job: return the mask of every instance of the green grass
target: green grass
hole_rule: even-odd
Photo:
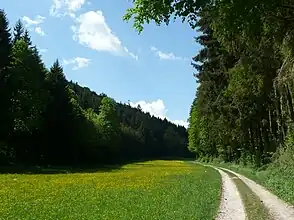
[[[40,219],[44,220],[69,219],[89,220],[104,219],[114,220],[119,219],[131,220],[148,219],[168,220],[173,219],[189,219],[210,220],[214,218],[219,207],[221,190],[221,179],[218,172],[210,168],[180,161],[152,161],[141,163],[137,163],[124,166],[120,169],[107,172],[58,174],[41,174],[37,175],[19,174],[0,174],[0,219],[10,220],[23,219]]]
[[[222,170],[225,172],[232,178],[237,187],[238,190],[241,196],[241,198],[245,207],[246,212],[248,220],[268,220],[272,219],[270,216],[268,211],[257,195],[240,179],[234,174],[226,170]]]

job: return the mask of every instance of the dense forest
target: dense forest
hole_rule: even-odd
[[[5,11],[0,9],[0,101],[1,105],[0,112],[0,164],[49,165],[109,164],[133,160],[166,157],[179,157],[192,156],[187,149],[187,132],[185,128],[171,123],[165,119],[160,119],[143,112],[140,107],[133,108],[127,104],[117,103],[111,98],[104,94],[98,95],[88,88],[80,86],[76,83],[67,81],[60,63],[56,60],[49,70],[47,69],[37,49],[33,44],[27,31],[19,19],[11,31]]]
[[[216,159],[228,162],[240,162],[254,164],[258,167],[271,162],[282,152],[287,152],[283,156],[294,163],[293,133],[294,111],[293,104],[294,86],[293,82],[294,48],[294,5],[292,1],[280,0],[243,1],[239,0],[182,0],[150,1],[133,0],[133,8],[128,9],[124,17],[125,20],[133,20],[134,27],[142,33],[144,24],[153,21],[158,25],[164,23],[168,25],[171,20],[178,17],[200,33],[195,39],[202,47],[201,51],[193,58],[192,64],[195,68],[195,77],[199,84],[190,112],[188,134],[189,132],[189,149],[196,153],[197,157],[209,161]]]

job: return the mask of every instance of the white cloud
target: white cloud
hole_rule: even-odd
[[[186,58],[181,57],[177,56],[171,52],[168,53],[161,51],[157,48],[153,46],[151,46],[151,52],[152,50],[155,54],[157,56],[162,60],[186,60]]]
[[[122,45],[122,43],[118,37],[112,32],[105,19],[102,12],[103,11],[90,11],[80,15],[75,21],[77,23],[71,27],[74,33],[73,39],[77,41],[81,44],[94,50],[101,51],[109,52],[118,55],[128,55],[134,59],[138,60],[138,56],[135,55],[129,51],[126,47]]]
[[[156,47],[152,46],[150,47],[151,51],[157,51],[158,49]]]
[[[41,36],[45,36],[46,35],[45,32],[40,28],[42,27],[36,27],[35,30],[35,32]]]
[[[137,107],[139,104],[144,112],[148,112],[152,115],[160,118],[163,119],[166,117],[167,110],[165,106],[163,101],[160,99],[156,100],[149,103],[147,102],[142,100],[135,103],[131,102],[130,103],[131,106],[133,107]]]
[[[188,128],[188,122],[183,120],[172,120],[171,122],[177,125],[184,126],[182,127]]]
[[[41,36],[45,36],[46,35],[44,31],[43,31],[39,25],[43,23],[45,19],[45,17],[38,15],[33,19],[32,19],[26,16],[25,15],[22,19],[25,25],[25,27],[27,27],[30,31],[34,30],[33,31]],[[33,29],[31,27],[33,26],[37,26]]]
[[[134,59],[136,60],[140,59],[138,57],[138,55],[136,55],[128,50],[128,48],[124,47],[124,51],[130,56]]]
[[[157,99],[159,100],[148,102],[147,102],[143,100],[136,102],[137,103],[130,102],[130,106],[135,107],[137,107],[139,104],[142,109],[143,112],[148,112],[152,115],[160,118],[163,119],[165,118],[174,124],[183,126],[187,128],[189,123],[183,120],[173,120],[169,119],[166,115],[168,110],[161,99]]]
[[[64,65],[73,65],[72,70],[77,70],[81,68],[87,67],[90,63],[91,60],[86,58],[79,57],[75,57],[75,58],[67,60],[64,59],[63,62]]]
[[[86,0],[53,0],[53,3],[51,7],[49,12],[51,16],[59,17],[68,15],[72,17],[75,17],[75,13],[86,3]]]
[[[45,18],[45,17],[38,15],[33,19],[28,18],[30,17],[25,16],[24,15],[22,19],[26,27],[29,27],[34,25],[38,25],[44,22]]]

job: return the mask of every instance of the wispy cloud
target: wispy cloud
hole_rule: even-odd
[[[26,16],[23,16],[22,19],[24,23],[27,27],[34,25],[38,25],[44,22],[45,18],[45,17],[38,15],[33,19],[32,19]]]
[[[131,52],[129,50],[127,47],[123,46],[121,41],[118,36],[114,34],[106,22],[106,20],[102,12],[103,11],[97,11],[89,11],[85,13],[80,15],[79,17],[75,19],[75,24],[71,27],[74,33],[73,39],[79,42],[80,44],[97,51],[109,52],[116,55],[126,55],[131,57],[136,60],[138,60],[138,56]]]
[[[176,56],[174,53],[170,52],[164,52],[153,46],[150,47],[151,51],[153,51],[158,58],[159,56],[159,59],[164,60],[187,60],[187,58],[179,57],[181,56]]]
[[[66,65],[72,65],[72,70],[77,70],[81,68],[85,68],[85,67],[89,66],[91,60],[86,58],[78,57],[74,57],[76,58],[68,59],[69,60],[65,59],[63,60],[63,64]]]
[[[41,36],[45,36],[46,35],[45,32],[40,28],[42,27],[36,27],[35,30],[35,32]]]
[[[86,2],[86,0],[53,0],[52,6],[51,7],[49,11],[50,15],[56,17],[60,17],[68,15],[72,17],[75,17],[75,13],[80,9],[82,8],[82,7]]]
[[[33,19],[32,19],[26,16],[22,17],[22,21],[24,22],[25,27],[29,29],[30,31],[34,31],[36,33],[41,36],[45,36],[46,35],[45,33],[40,26],[41,23],[42,25],[43,21],[44,23],[45,17],[38,15]],[[32,28],[33,27],[35,28]]]

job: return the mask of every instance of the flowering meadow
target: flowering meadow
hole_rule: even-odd
[[[6,220],[27,219],[40,219],[44,220],[69,219],[89,220],[106,219],[112,220],[117,219],[149,219],[156,219],[160,220],[167,219],[212,219],[215,215],[219,205],[221,184],[219,173],[209,168],[183,161],[150,161],[139,163],[133,163],[111,171],[101,171],[85,173],[51,174],[0,174],[0,219]]]

